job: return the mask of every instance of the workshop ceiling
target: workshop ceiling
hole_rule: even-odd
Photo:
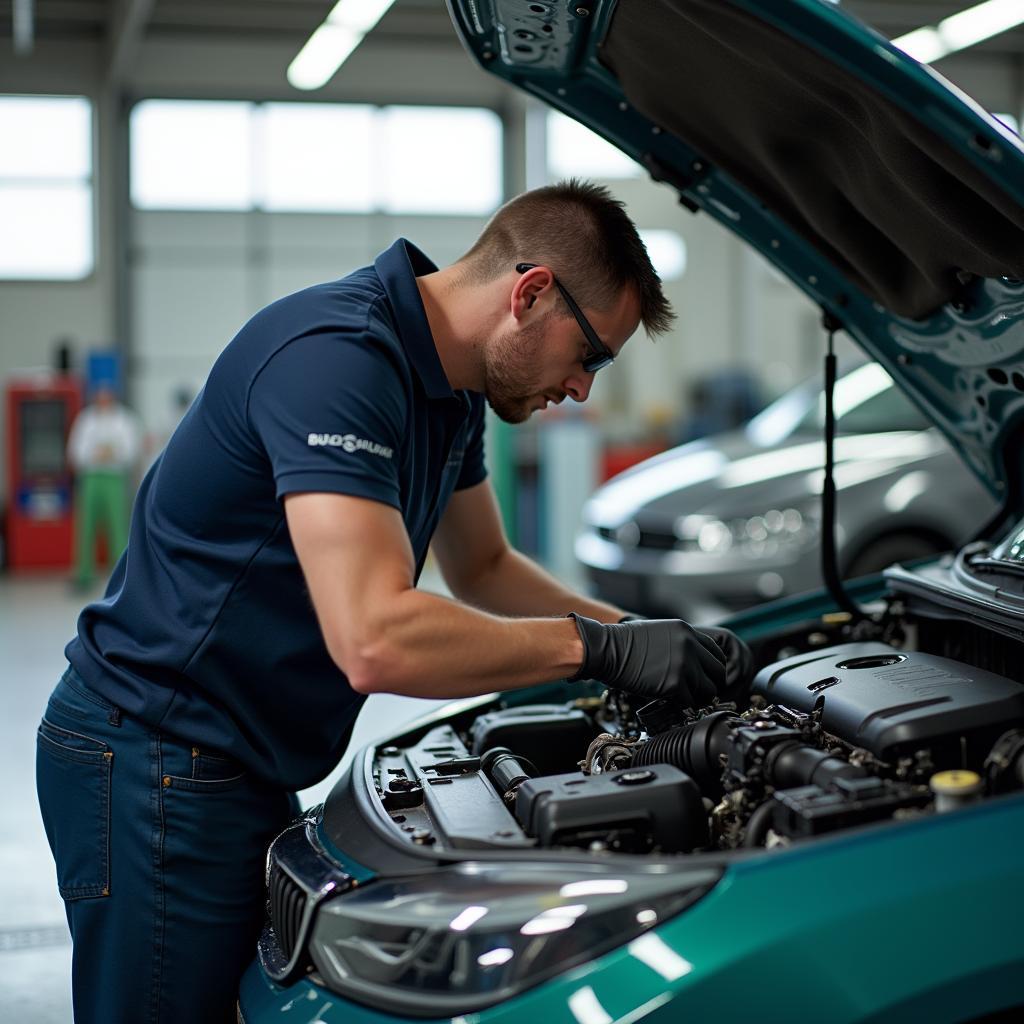
[[[841,6],[889,38],[895,38],[921,26],[932,25],[981,1],[979,0],[843,0]],[[1024,55],[1024,25],[978,44],[972,50],[979,53]]]
[[[145,38],[174,36],[187,40],[229,37],[232,41],[279,39],[291,36],[299,46],[321,22],[333,6],[333,0],[27,0],[33,10],[36,39],[68,39],[111,40],[116,33],[140,29]],[[453,32],[445,4],[436,0],[398,0],[374,31],[393,38],[427,40],[433,37],[451,38]],[[11,39],[14,0],[0,0],[0,38]]]
[[[130,69],[144,42],[172,43],[229,42],[237,44],[293,41],[296,51],[333,6],[334,0],[20,0],[31,10],[34,41],[81,41],[103,46],[123,74]],[[455,38],[443,0],[398,0],[367,39],[367,43],[414,44],[421,46],[455,44]],[[935,22],[970,5],[970,0],[843,0],[842,6],[890,38]],[[1024,25],[979,44],[973,54],[1024,54]],[[0,0],[0,60],[6,60],[13,51],[13,14],[18,0]]]
[[[34,13],[34,31],[37,39],[83,39],[102,40],[137,27],[145,36],[230,37],[234,40],[292,37],[300,45],[333,6],[334,0],[27,0]],[[970,5],[968,0],[843,0],[842,6],[889,37],[935,22]],[[398,0],[374,31],[392,39],[424,41],[450,37],[452,31],[446,6],[441,0]],[[978,51],[1024,53],[1024,26],[979,44]],[[11,40],[13,10],[16,0],[0,0],[0,39]]]

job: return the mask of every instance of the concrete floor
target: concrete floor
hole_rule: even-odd
[[[0,722],[0,774],[4,788],[0,823],[0,1017],[26,1024],[64,1024],[71,1021],[70,966],[71,948],[62,905],[56,891],[54,867],[38,813],[34,785],[35,731],[49,695],[65,665],[62,648],[73,633],[78,611],[92,595],[73,592],[64,578],[14,578],[0,575],[0,688],[5,700]],[[328,779],[299,795],[305,807],[322,800],[356,749],[425,711],[438,702],[382,695],[369,698],[358,720],[348,756]],[[436,578],[420,581],[426,589],[441,590],[443,585]]]

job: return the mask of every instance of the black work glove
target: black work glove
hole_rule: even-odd
[[[754,673],[754,660],[750,648],[737,634],[723,627],[701,625],[695,628],[701,633],[711,637],[726,656],[726,673],[724,689],[719,696],[734,700],[741,700],[747,695]],[[628,613],[620,619],[620,623],[635,621],[642,621],[645,617],[632,613]]]
[[[699,626],[699,631],[713,639],[726,656],[726,673],[724,690],[719,693],[725,700],[742,700],[748,692],[754,673],[754,660],[750,648],[737,634],[723,627],[709,626]]]
[[[687,707],[707,706],[725,687],[725,655],[713,639],[679,619],[629,621],[607,625],[571,612],[584,645],[584,657],[580,668],[571,680],[594,678],[610,686],[653,700],[666,699]]]

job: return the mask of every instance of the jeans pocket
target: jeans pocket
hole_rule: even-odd
[[[212,793],[232,789],[241,785],[246,781],[247,773],[242,765],[234,759],[208,749],[191,746],[191,769],[189,774],[173,774],[173,767],[168,769],[172,774],[166,774],[163,780],[164,786],[184,790]],[[177,751],[172,752],[169,744],[164,744],[165,767],[175,764]]]
[[[113,753],[105,742],[60,727],[43,718],[37,733],[37,785],[45,829],[57,866],[58,888],[62,899],[69,900],[110,895],[110,803]]]

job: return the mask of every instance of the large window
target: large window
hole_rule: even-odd
[[[375,209],[376,193],[372,162],[377,109],[363,105],[315,104],[286,104],[268,104],[263,108],[259,128],[261,135],[257,148],[263,173],[260,205],[267,210],[290,211],[337,211],[366,212]]]
[[[251,140],[251,104],[236,102],[142,102],[134,108],[131,118],[131,195],[135,205],[146,208],[243,210],[252,207],[254,195],[250,154]]]
[[[664,229],[640,230],[640,236],[647,250],[652,263],[661,280],[666,282],[680,279],[685,272],[687,263],[687,251],[685,241],[678,232]]]
[[[0,96],[0,280],[79,280],[91,274],[94,265],[92,163],[92,106],[85,97]]]
[[[413,212],[481,214],[493,211],[501,203],[501,122],[494,113],[485,109],[395,106],[381,110],[383,130],[380,148],[382,174],[379,200],[382,208],[391,213]]]
[[[639,165],[614,146],[583,125],[560,113],[552,111],[548,113],[546,137],[548,173],[552,180],[576,176],[588,178],[617,179],[635,178],[641,176],[641,169]]]
[[[348,104],[267,103],[146,100],[134,107],[131,118],[131,195],[134,205],[143,209],[246,210],[253,209],[287,212],[374,212],[426,214],[487,214],[500,204],[502,192],[501,122],[495,112],[477,108],[378,106]]]

